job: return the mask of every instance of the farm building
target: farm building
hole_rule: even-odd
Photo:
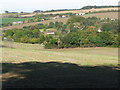
[[[23,21],[18,21],[16,22],[11,23],[14,25],[23,24]]]
[[[68,16],[63,15],[62,18],[66,18]]]
[[[98,29],[98,32],[102,32],[101,29]]]
[[[95,28],[95,26],[89,26],[89,28]]]
[[[55,30],[53,29],[47,29],[46,32],[42,32],[46,35],[54,35],[56,31],[57,32],[56,28]]]
[[[43,33],[46,35],[54,35],[55,33],[55,31],[48,31]]]
[[[77,13],[76,15],[78,16],[79,15],[85,15],[85,13]]]

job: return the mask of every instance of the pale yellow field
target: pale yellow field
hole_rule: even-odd
[[[84,15],[84,17],[93,17],[104,18],[117,19],[118,19],[118,12],[109,12],[105,13],[96,13],[92,14]]]
[[[91,12],[106,11],[109,10],[118,10],[118,8],[100,8],[96,9],[90,9],[80,10],[76,10],[64,11],[60,11],[54,12],[42,13],[45,14],[57,14],[70,13],[79,13],[83,12],[86,13],[90,11]]]
[[[88,65],[92,66],[101,65],[117,65],[118,63],[118,49],[116,48],[86,48],[64,49],[44,49],[43,46],[36,44],[28,44],[8,42],[4,42],[4,45],[8,47],[2,47],[2,62],[9,62],[14,63],[29,62],[33,61],[42,62],[48,62],[52,61],[59,62],[66,62],[73,63],[81,65]]]
[[[85,9],[85,10],[56,11],[56,12],[46,12],[46,13],[39,13],[39,14],[63,14],[63,13],[80,13],[83,12],[85,13],[91,11],[91,12],[96,12],[96,11],[118,10],[118,8],[98,8],[98,9]],[[30,14],[20,14],[20,16],[22,16],[22,17],[31,17],[33,16],[36,15],[35,13],[30,13]],[[16,15],[16,14],[2,14],[2,15],[0,15],[1,18],[3,16],[3,17],[9,16],[9,15]],[[38,13],[37,13],[38,14]]]

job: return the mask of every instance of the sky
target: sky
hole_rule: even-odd
[[[2,13],[7,10],[8,11],[13,11],[20,12],[22,11],[27,12],[31,12],[35,10],[50,10],[55,9],[53,10],[58,9],[79,9],[84,6],[91,5],[95,5],[99,6],[106,5],[118,5],[119,0],[1,0],[0,3],[0,13]]]

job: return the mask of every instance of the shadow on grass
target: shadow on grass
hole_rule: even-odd
[[[3,80],[3,88],[40,88],[117,88],[118,86],[118,70],[115,70],[111,68],[113,67],[103,66],[97,66],[93,67],[89,66],[79,66],[75,64],[67,63],[49,62],[45,63],[37,62],[27,62],[29,63],[12,64],[8,63],[4,63],[2,64],[3,68],[3,74],[9,73],[13,73],[17,75],[17,74],[24,78],[16,77],[8,77],[10,78],[4,77],[7,78],[4,82]],[[3,79],[4,81],[4,78]]]

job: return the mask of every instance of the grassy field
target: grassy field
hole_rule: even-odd
[[[59,62],[66,62],[75,63],[81,65],[93,65],[91,66],[98,65],[117,65],[118,63],[118,49],[116,48],[86,48],[64,49],[44,49],[43,46],[36,44],[27,44],[11,42],[5,42],[4,45],[8,47],[3,48],[3,62],[10,62],[17,63],[33,61],[42,62],[56,61]],[[13,48],[8,48],[11,47]]]
[[[2,22],[3,24],[6,23],[10,23],[18,21],[23,21],[33,19],[31,18],[2,18]],[[1,24],[1,23],[0,22],[0,24]]]
[[[84,48],[56,49],[44,49],[42,45],[34,44],[27,44],[11,42],[3,42],[2,45],[3,45],[2,52],[2,80],[3,89],[6,88],[26,88],[76,88],[117,88],[118,86],[118,71],[119,69],[117,65],[118,63],[118,49],[116,48]]]

